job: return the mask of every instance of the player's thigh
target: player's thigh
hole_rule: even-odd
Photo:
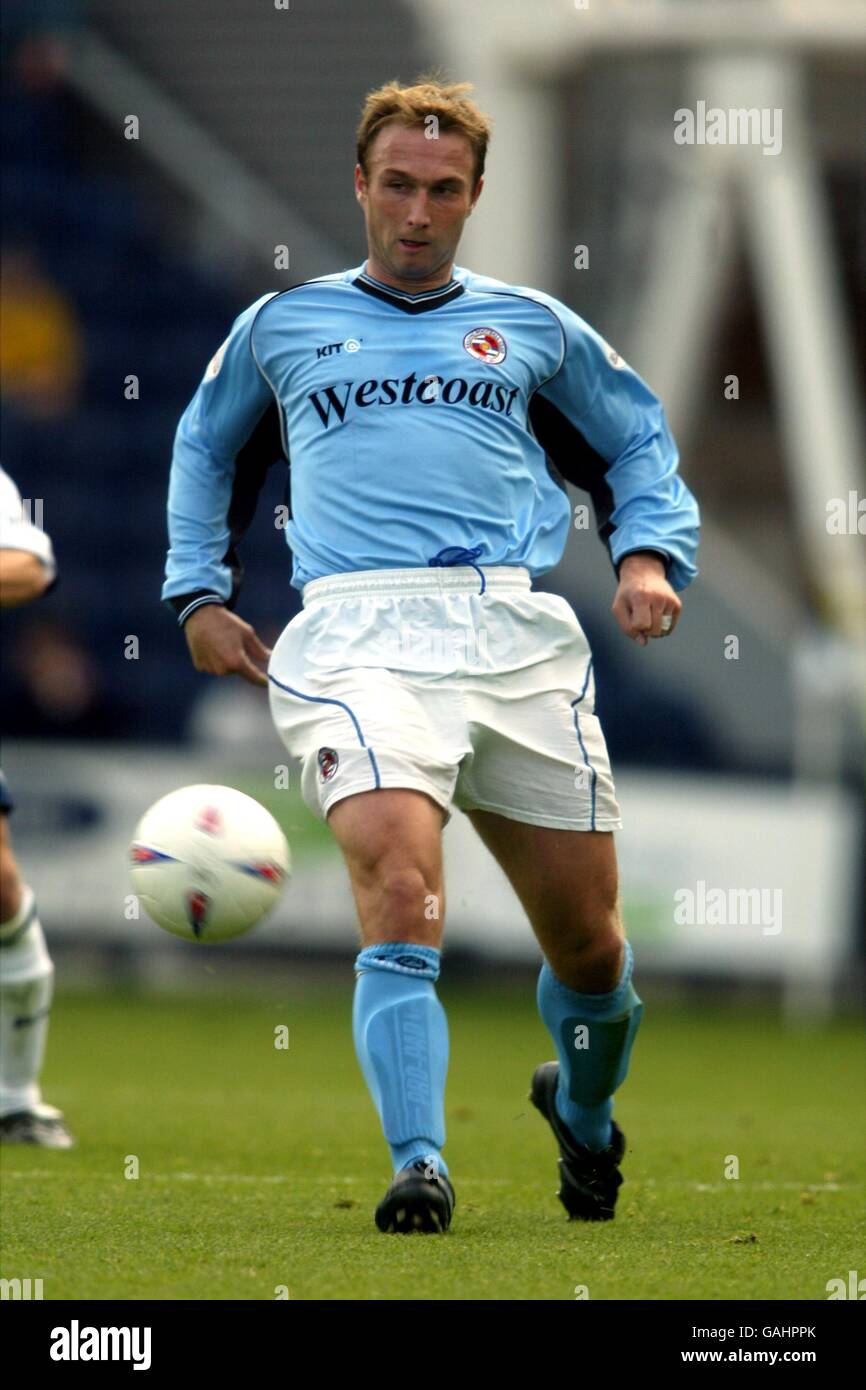
[[[486,811],[476,810],[467,813],[478,834],[506,874],[524,908],[545,954],[584,951],[594,943],[612,950],[613,942],[623,935],[618,906],[618,870],[614,840],[612,832],[563,830],[524,823]]]
[[[414,789],[380,788],[343,797],[329,811],[327,821],[344,855],[364,930],[375,927],[397,939],[410,923],[413,939],[426,938],[432,944],[438,944],[444,910],[444,894],[442,860],[442,834],[444,811],[431,797]],[[430,910],[431,899],[435,899],[435,911]]]

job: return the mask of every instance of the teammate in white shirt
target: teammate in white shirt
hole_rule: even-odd
[[[23,881],[10,844],[8,821],[13,805],[4,776],[0,772],[0,1140],[5,1143],[23,1143],[58,1149],[72,1148],[74,1141],[59,1110],[42,1102],[39,1080],[46,1046],[53,987],[54,970],[37,913],[34,891]],[[7,473],[0,468],[0,608],[20,606],[43,596],[56,582],[56,567],[50,537],[26,516],[19,491]]]

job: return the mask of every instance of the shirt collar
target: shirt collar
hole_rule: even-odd
[[[452,301],[464,293],[464,286],[454,278],[446,285],[414,294],[389,286],[369,275],[366,270],[366,263],[352,283],[364,292],[391,304],[407,313],[416,314],[438,308]]]

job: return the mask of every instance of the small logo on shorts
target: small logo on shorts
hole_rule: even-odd
[[[321,778],[324,782],[330,780],[335,774],[337,770],[339,762],[338,754],[335,750],[328,748],[320,748],[318,752],[318,762]]]

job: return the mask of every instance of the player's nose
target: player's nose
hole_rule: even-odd
[[[410,227],[417,228],[429,225],[430,219],[429,205],[426,194],[421,193],[413,201],[407,215],[407,222]]]

